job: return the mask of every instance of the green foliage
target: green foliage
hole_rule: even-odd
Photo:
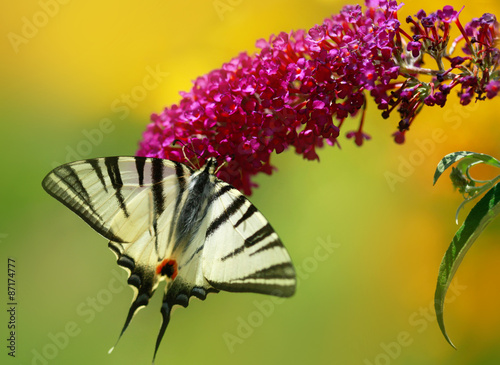
[[[460,210],[466,203],[478,197],[485,192],[486,193],[471,210],[462,225],[456,233],[441,262],[439,270],[438,279],[435,295],[435,309],[439,326],[447,341],[454,347],[445,329],[443,314],[444,303],[447,290],[454,275],[468,250],[486,227],[500,212],[500,184],[495,183],[500,179],[500,175],[491,180],[483,181],[473,179],[470,174],[470,168],[475,165],[483,163],[500,168],[500,162],[493,157],[483,154],[463,151],[448,154],[438,163],[434,177],[434,183],[448,167],[458,162],[449,175],[454,185],[464,195],[464,200],[457,210],[457,217]]]

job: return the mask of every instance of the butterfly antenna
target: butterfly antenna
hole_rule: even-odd
[[[199,161],[200,157],[195,151],[194,149],[189,146],[183,141],[177,139],[172,142],[172,145],[174,145],[178,142],[182,147],[182,151],[185,161],[189,164],[192,169],[196,170],[198,169],[197,165],[196,167],[187,156],[185,152],[185,150],[186,148],[190,150],[196,156],[198,160],[198,165],[199,165]]]
[[[226,160],[225,160],[219,165],[218,165],[214,173],[216,175],[221,169],[222,168],[227,165],[228,165],[229,162]]]

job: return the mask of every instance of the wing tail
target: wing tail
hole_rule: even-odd
[[[117,345],[124,333],[128,327],[132,319],[138,311],[139,310],[147,305],[152,294],[150,295],[143,294],[136,297],[130,308],[124,325],[122,329],[114,346],[110,349],[108,353],[111,353]]]
[[[157,352],[165,332],[168,326],[170,319],[171,306],[164,298],[164,301],[161,308],[162,319],[162,323],[157,338],[154,351],[152,363],[153,365],[155,360]]]
[[[129,273],[129,277],[127,283],[134,289],[135,295],[125,321],[124,325],[116,342],[114,347],[109,351],[111,352],[119,341],[137,312],[144,307],[148,305],[150,299],[154,293],[159,283],[159,278],[156,274],[154,267],[149,266],[142,264],[136,264],[136,261],[132,257],[128,255],[122,244],[110,242],[109,247],[117,255],[117,263]],[[153,255],[157,252],[151,248],[151,244],[145,244],[143,252],[138,256],[140,257],[144,255]],[[152,260],[155,262],[158,260]]]
[[[189,305],[189,301],[192,296],[204,301],[209,293],[218,293],[217,289],[209,287],[195,286],[190,285],[179,277],[175,280],[168,283],[165,292],[161,309],[162,319],[162,323],[158,334],[153,357],[153,365],[161,342],[170,320],[170,313],[174,305],[179,305],[185,308]]]

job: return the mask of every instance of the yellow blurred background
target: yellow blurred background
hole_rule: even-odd
[[[1,364],[149,364],[160,323],[161,294],[157,293],[147,308],[140,311],[112,354],[107,354],[121,331],[132,296],[124,271],[117,266],[105,240],[41,189],[41,179],[56,165],[79,158],[134,154],[150,114],[179,101],[179,91],[191,89],[191,80],[215,68],[242,51],[254,52],[255,41],[281,31],[312,27],[346,4],[341,1],[265,1],[261,0],[121,1],[26,0],[1,4],[1,134],[0,244],[2,281],[7,283],[7,257],[16,259],[17,346],[15,359],[7,355],[8,322],[6,285],[2,285],[3,308],[0,325]],[[500,360],[499,222],[490,225],[465,259],[452,286],[445,315],[449,333],[459,350],[451,349],[439,331],[431,308],[439,263],[457,227],[453,216],[461,200],[446,176],[432,187],[433,170],[442,156],[453,151],[470,150],[499,156],[498,99],[461,107],[452,96],[445,108],[425,108],[414,124],[405,145],[396,145],[391,137],[398,119],[383,120],[371,103],[365,131],[373,138],[361,148],[342,138],[342,149],[328,147],[320,152],[321,163],[304,161],[291,151],[273,158],[278,171],[270,177],[262,176],[251,200],[261,209],[282,238],[298,270],[299,286],[295,297],[279,302],[258,294],[211,294],[204,303],[193,299],[188,309],[175,310],[157,357],[157,364],[199,363],[216,364],[360,364],[364,365],[413,364],[498,364]],[[400,20],[422,8],[430,12],[449,4],[457,8],[466,5],[460,17],[463,23],[486,12],[500,14],[498,1],[433,1],[410,2],[400,10]],[[357,119],[346,123],[343,133],[357,126]],[[388,176],[400,176],[396,183],[387,181]]]

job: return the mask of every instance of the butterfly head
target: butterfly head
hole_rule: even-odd
[[[218,165],[217,160],[215,157],[212,157],[208,158],[204,167],[203,170],[208,172],[210,175],[214,175],[216,172],[217,167]]]

